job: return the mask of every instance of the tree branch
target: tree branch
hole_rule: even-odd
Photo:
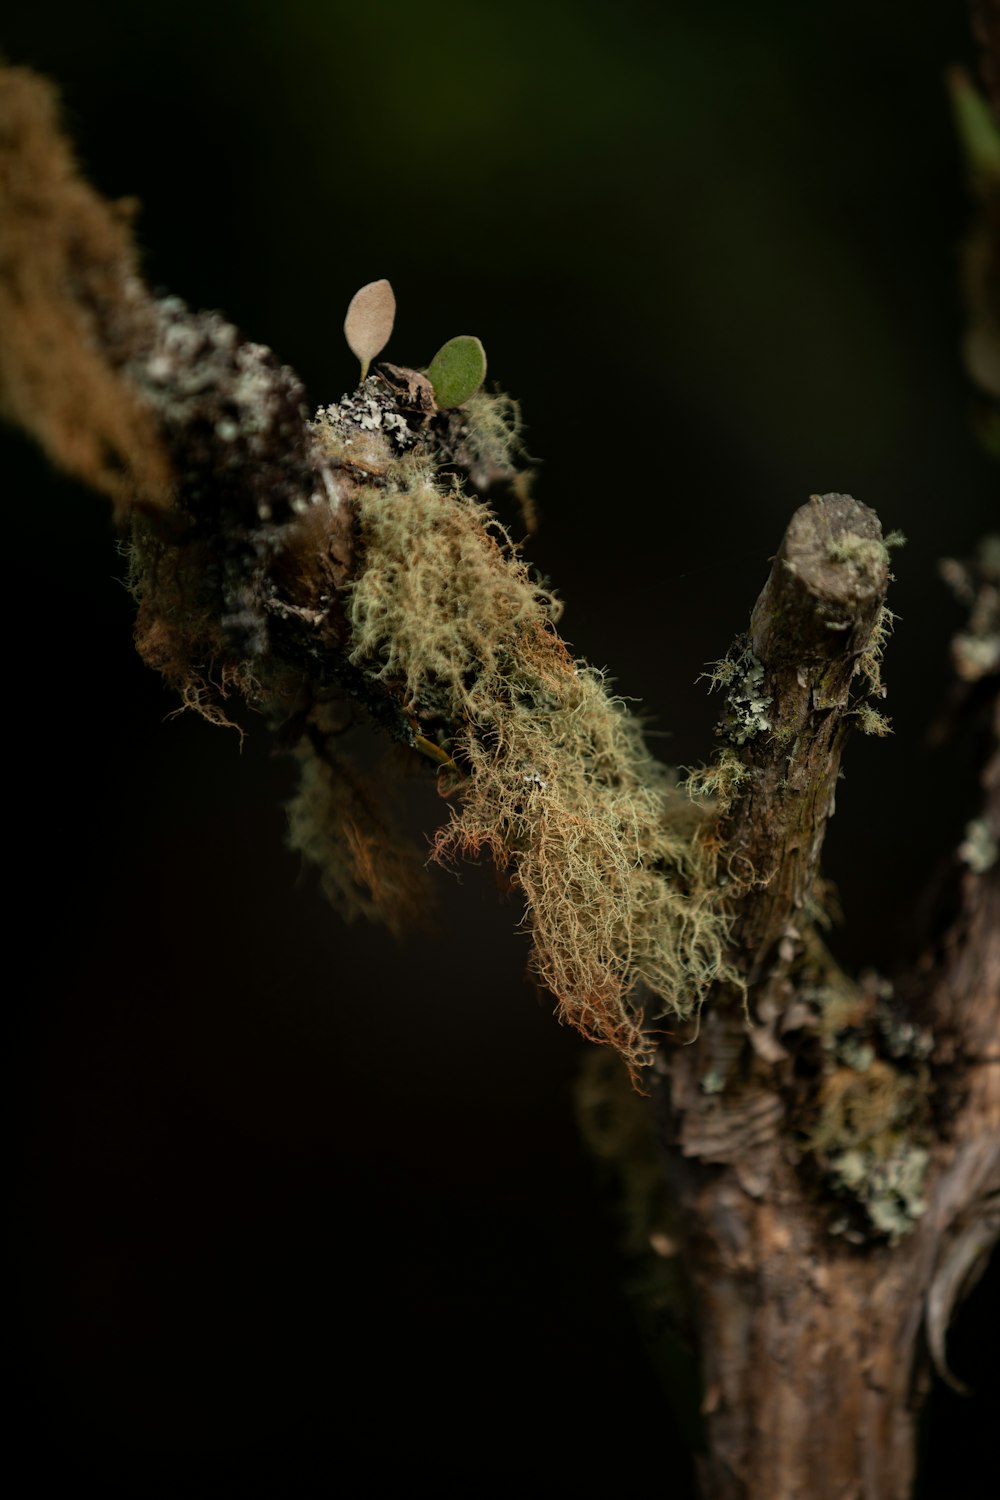
[[[850,687],[860,676],[876,694],[887,555],[873,514],[846,497],[816,497],[796,514],[753,614],[749,644],[730,659],[725,785],[732,800],[725,825],[733,862],[746,871],[734,938],[749,980],[748,1014],[731,992],[712,997],[695,1040],[662,1049],[653,1106],[677,1207],[676,1222],[693,1291],[702,1352],[709,1448],[701,1473],[706,1496],[907,1497],[912,1486],[914,1422],[926,1384],[927,1353],[944,1374],[944,1333],[957,1301],[981,1274],[1000,1229],[1000,1066],[1000,887],[994,850],[1000,826],[995,686],[982,826],[995,857],[962,872],[958,913],[938,949],[893,988],[873,975],[858,985],[842,974],[816,934],[814,883],[851,705]]]
[[[703,1474],[707,1496],[903,1499],[911,1488],[915,1412],[927,1369],[920,1336],[943,1367],[946,1322],[997,1237],[1000,976],[998,870],[981,852],[1000,837],[995,722],[980,832],[967,835],[955,920],[911,976],[850,981],[823,946],[819,859],[849,725],[883,733],[879,660],[887,628],[888,550],[875,513],[843,494],[814,497],[794,515],[745,637],[713,676],[726,693],[722,754],[684,788],[647,753],[634,720],[554,633],[558,605],[531,577],[500,525],[470,494],[513,479],[511,405],[496,397],[441,411],[421,396],[417,374],[389,366],[310,422],[295,374],[215,314],[197,314],[142,287],[122,210],[105,204],[78,179],[46,85],[25,71],[0,69],[0,411],[35,436],[54,462],[112,498],[120,522],[130,521],[139,650],[205,716],[226,723],[232,694],[264,713],[303,769],[292,831],[341,905],[394,923],[419,907],[426,876],[391,828],[343,732],[361,717],[425,760],[456,808],[437,848],[490,852],[526,895],[537,971],[557,996],[561,1014],[653,1080],[651,1106],[679,1219],[701,1334],[710,1448]],[[664,1013],[688,1022],[687,1046],[653,1032],[648,1023]]]
[[[876,514],[847,495],[815,496],[795,513],[750,621],[749,660],[760,664],[760,697],[767,700],[767,732],[747,734],[738,755],[746,771],[746,791],[734,805],[725,828],[727,846],[753,873],[753,895],[744,902],[736,938],[745,955],[753,955],[749,978],[754,983],[773,948],[800,915],[812,907],[826,822],[833,810],[841,756],[851,719],[879,688],[877,661],[889,617],[884,601],[889,580],[888,554]]]

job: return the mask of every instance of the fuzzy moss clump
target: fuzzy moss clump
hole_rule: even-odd
[[[635,1073],[653,1060],[654,1040],[645,1023],[653,1016],[690,1017],[723,966],[728,927],[716,874],[714,820],[647,751],[638,724],[597,671],[575,661],[552,627],[559,608],[552,594],[534,582],[505,530],[484,505],[435,482],[434,473],[410,457],[395,471],[388,465],[383,485],[360,491],[356,511],[365,564],[350,589],[351,661],[401,693],[406,712],[418,726],[447,725],[454,772],[443,776],[457,803],[433,845],[438,860],[487,851],[524,894],[534,972],[558,999],[559,1015],[592,1039],[615,1046]]]

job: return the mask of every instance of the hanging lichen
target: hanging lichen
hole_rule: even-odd
[[[552,626],[559,610],[553,595],[534,582],[505,530],[484,505],[436,481],[432,467],[411,457],[395,468],[387,457],[378,484],[359,491],[356,503],[363,567],[349,588],[350,659],[371,677],[396,686],[413,721],[452,725],[447,752],[458,774],[442,773],[455,807],[433,843],[436,859],[487,853],[511,874],[526,900],[525,922],[533,938],[533,969],[558,999],[559,1015],[591,1038],[614,1045],[634,1070],[651,1062],[655,1039],[648,1023],[652,1016],[690,1017],[723,966],[728,926],[717,878],[713,819],[646,750],[638,723],[596,670],[575,662]]]

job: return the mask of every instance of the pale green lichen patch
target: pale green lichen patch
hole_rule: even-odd
[[[998,841],[988,822],[984,819],[973,819],[966,826],[964,839],[958,850],[959,857],[975,874],[983,874],[995,864],[998,856]]]
[[[911,1229],[925,1207],[922,1191],[929,1159],[927,1148],[929,1079],[925,1061],[933,1043],[930,1035],[906,1018],[894,1004],[890,985],[869,974],[859,988],[844,982],[806,992],[804,999],[815,1008],[822,1053],[822,1071],[804,1149],[836,1196],[852,1205],[851,1211],[834,1217],[830,1229],[857,1243],[885,1235],[893,1244]]]
[[[966,628],[955,636],[952,643],[952,658],[956,671],[965,682],[976,682],[1000,669],[1000,534],[992,534],[981,540],[976,557],[966,562],[948,559],[941,563],[941,573],[959,601],[969,609]]]
[[[875,1050],[871,1044],[848,1037],[841,1042],[838,1049],[838,1055],[845,1065],[858,1073],[863,1073],[868,1071],[875,1059]]]
[[[772,726],[767,710],[772,702],[772,697],[763,692],[765,669],[747,644],[714,664],[709,674],[710,690],[725,689],[726,707],[721,731],[734,745],[742,745],[760,733],[770,730]]]
[[[853,1148],[829,1159],[828,1168],[832,1185],[850,1194],[864,1209],[874,1229],[895,1245],[910,1232],[928,1206],[923,1195],[929,1158],[927,1148],[900,1140],[882,1157],[873,1157],[872,1153]],[[856,1238],[848,1218],[842,1217],[831,1222],[830,1233]]]
[[[889,562],[892,551],[905,545],[906,539],[902,531],[896,530],[889,533],[883,538],[866,538],[850,532],[839,538],[830,540],[828,555],[831,561],[843,564],[859,579],[871,574],[875,570]]]

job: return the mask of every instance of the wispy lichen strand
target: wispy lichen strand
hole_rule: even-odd
[[[685,1017],[693,1013],[722,967],[728,926],[717,879],[713,819],[646,750],[637,721],[596,670],[574,661],[552,626],[559,608],[551,593],[535,584],[505,531],[484,505],[436,482],[432,469],[409,458],[379,486],[361,490],[356,503],[365,563],[350,588],[351,660],[375,678],[397,685],[410,715],[452,725],[449,749],[458,774],[443,776],[454,801],[452,815],[433,843],[438,859],[488,852],[524,894],[536,974],[557,997],[560,1016],[594,1039],[615,1046],[635,1070],[651,1062],[655,1040],[644,1012]]]

